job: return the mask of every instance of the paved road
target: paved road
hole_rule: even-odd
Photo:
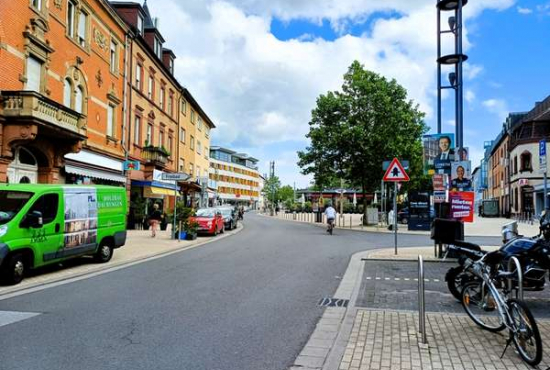
[[[359,294],[357,301],[358,306],[381,309],[418,310],[418,279],[418,268],[416,262],[398,261],[382,261],[370,260],[365,262],[365,266]],[[425,282],[426,311],[431,312],[440,312],[463,313],[462,305],[452,296],[447,287],[445,280],[445,275],[448,269],[455,265],[450,263],[432,262],[425,262],[425,269]],[[540,292],[525,292],[524,296],[528,304],[537,318],[550,318],[550,288]]]
[[[333,295],[352,255],[357,251],[393,245],[393,235],[338,230],[335,236],[328,236],[321,228],[247,214],[245,230],[237,235],[201,247],[92,278],[5,300],[0,300],[0,311],[34,312],[38,315],[0,327],[1,370],[36,369],[102,369],[283,370],[290,366],[310,335],[323,310],[317,306],[320,298]],[[404,235],[399,237],[401,245],[415,246],[431,244],[425,236]],[[0,324],[8,318],[16,315],[0,312]],[[494,243],[495,239],[486,239],[481,242]]]

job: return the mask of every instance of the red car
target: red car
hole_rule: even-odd
[[[222,215],[217,209],[213,208],[204,208],[202,209],[198,209],[195,216],[189,218],[189,222],[197,222],[199,226],[198,227],[198,233],[201,234],[217,235],[219,233],[224,233],[224,220]]]

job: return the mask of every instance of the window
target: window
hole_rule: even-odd
[[[147,125],[147,129],[145,141],[145,146],[152,145],[152,126],[153,125],[149,124]]]
[[[532,171],[531,158],[531,153],[527,151],[521,154],[521,167],[520,172],[525,171]]]
[[[197,122],[198,130],[201,131],[202,131],[202,118],[199,116],[198,115]]]
[[[194,125],[195,121],[195,113],[193,109],[191,109],[191,118],[190,116],[191,123],[193,123]]]
[[[42,10],[42,0],[32,0],[31,3],[32,6],[36,9],[40,11]]]
[[[200,156],[202,153],[202,146],[200,141],[197,141],[197,152]]]
[[[174,74],[174,63],[173,59],[170,59],[169,62],[169,68],[171,73]]]
[[[134,143],[139,145],[140,141],[141,122],[141,118],[138,116],[136,116],[134,122]]]
[[[164,110],[165,104],[165,88],[163,87],[161,87],[160,94],[160,108]]]
[[[169,97],[168,101],[168,105],[167,109],[170,116],[173,116],[173,94],[170,94]]]
[[[196,178],[199,179],[200,177],[200,173],[201,171],[200,166],[197,166],[196,169]]]
[[[85,12],[81,12],[79,16],[78,29],[78,43],[84,48],[87,44],[87,22],[88,16]]]
[[[187,105],[186,101],[183,99],[182,98],[181,105],[181,113],[184,115],[186,115],[186,111]]]
[[[41,80],[42,66],[42,62],[34,57],[30,55],[27,59],[27,75],[26,90],[37,91],[35,92],[40,92]]]
[[[207,160],[209,155],[209,151],[208,147],[205,146],[204,149],[204,155]]]
[[[170,136],[168,138],[168,146],[167,150],[170,152],[173,152],[173,138],[174,137]]]
[[[155,37],[154,42],[154,53],[160,58],[158,59],[162,59],[162,44],[159,39]]]
[[[180,140],[183,144],[184,142],[185,144],[186,138],[185,139],[186,131],[184,128],[180,127]]]
[[[110,70],[113,74],[114,73],[118,72],[118,47],[117,43],[112,40],[111,39],[110,50]]]
[[[191,150],[194,150],[194,138],[191,134],[190,139],[190,146]]]
[[[144,20],[142,15],[140,14],[138,14],[137,25],[138,34],[143,35],[143,28]]]
[[[210,129],[208,126],[205,126],[205,136],[208,138],[209,137]]]
[[[179,161],[179,172],[184,172],[185,170],[185,160],[182,158],[180,158]]]
[[[69,79],[65,79],[64,82],[64,90],[63,103],[66,107],[71,108],[72,87],[72,84],[70,80]]]
[[[115,108],[113,105],[109,104],[107,114],[107,136],[110,137],[114,137],[114,132],[115,122],[114,124],[115,116]]]
[[[81,86],[78,86],[77,90],[76,88],[75,101],[75,105],[74,110],[78,112],[79,113],[83,113],[84,109],[84,101],[83,99],[84,95],[83,90]]]
[[[28,214],[32,212],[37,211],[42,214],[43,224],[45,225],[55,220],[57,216],[59,199],[58,194],[45,194],[38,199],[32,206],[29,210]]]
[[[148,98],[152,100],[154,96],[154,78],[151,74],[149,77],[148,84]]]
[[[164,146],[164,131],[161,130],[159,133],[159,146]]]
[[[67,4],[67,33],[69,37],[74,38],[75,34],[75,4],[71,1],[70,0]]]
[[[142,78],[142,66],[139,64],[137,64],[136,67],[136,77],[135,87],[139,90],[141,91],[142,89],[142,82],[141,84]]]
[[[192,176],[194,172],[194,167],[193,163],[190,163],[189,168],[189,174]]]

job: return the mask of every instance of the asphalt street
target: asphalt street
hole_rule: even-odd
[[[0,370],[36,369],[78,370],[97,369],[283,370],[289,367],[307,341],[324,310],[317,305],[321,298],[331,296],[335,291],[353,253],[369,249],[393,246],[393,235],[337,230],[332,237],[316,226],[279,220],[247,213],[245,217],[245,229],[236,235],[193,249],[88,279],[0,301],[0,311],[39,313],[0,327]],[[399,235],[400,246],[419,246],[432,244],[427,236]],[[477,238],[473,240],[487,244],[498,244],[498,238]]]

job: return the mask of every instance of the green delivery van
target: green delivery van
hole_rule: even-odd
[[[0,184],[0,279],[6,284],[17,284],[22,280],[28,270],[83,255],[91,255],[99,262],[107,262],[111,259],[114,249],[123,246],[126,240],[126,225],[127,203],[126,189],[121,187],[98,186],[16,184]]]

